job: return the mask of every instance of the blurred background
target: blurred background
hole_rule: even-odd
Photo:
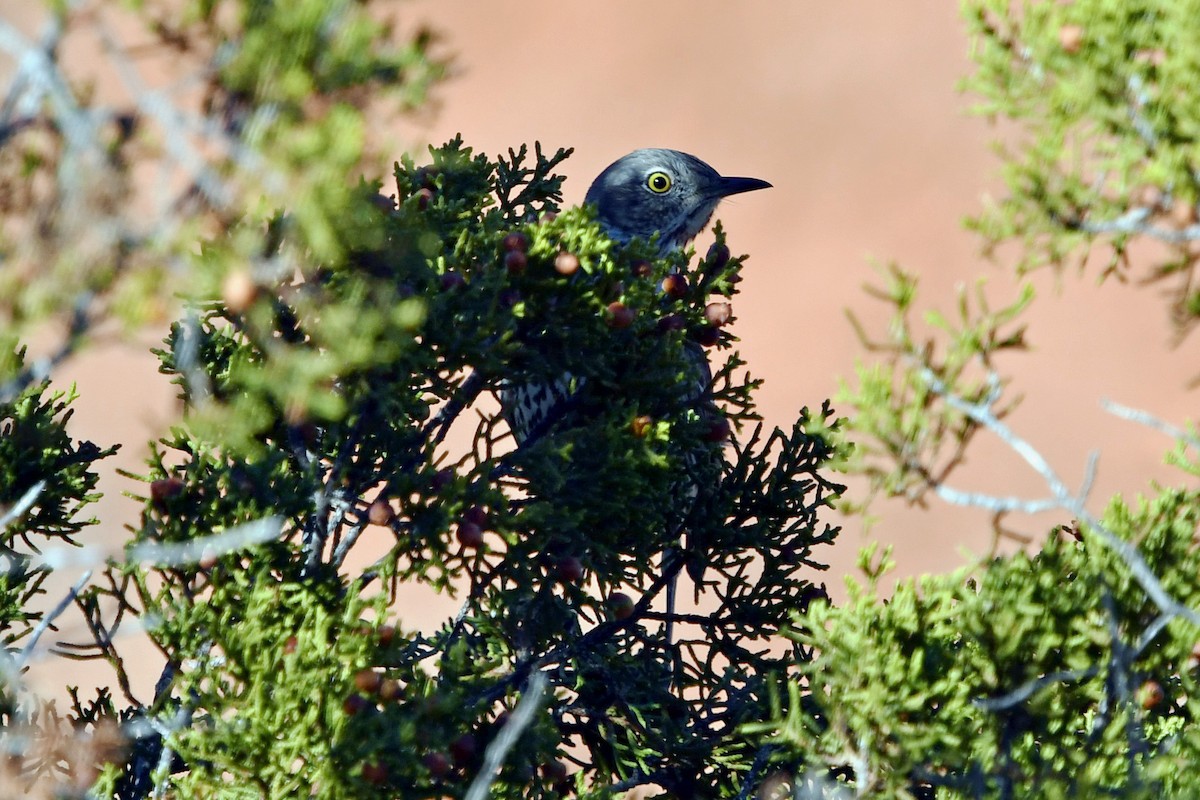
[[[419,0],[389,6],[400,28],[431,27],[453,60],[453,76],[435,90],[435,103],[413,117],[380,120],[398,153],[408,149],[420,163],[424,147],[460,133],[476,149],[490,154],[538,140],[547,148],[575,147],[564,167],[566,204],[580,203],[592,178],[614,159],[640,146],[670,147],[693,153],[726,174],[764,178],[775,188],[728,200],[718,211],[734,252],[750,254],[733,328],[751,373],[766,380],[758,401],[768,425],[790,426],[801,406],[818,407],[867,355],[845,315],[849,308],[879,337],[884,334],[888,309],[861,291],[892,260],[921,277],[920,307],[953,311],[956,291],[984,279],[996,307],[1017,297],[1018,285],[1005,261],[989,262],[961,221],[1003,190],[991,141],[1016,134],[969,114],[974,99],[957,88],[970,69],[968,40],[955,3],[876,0],[842,3],[765,0],[736,10],[714,0],[614,1],[596,5],[507,0],[470,4]],[[1028,316],[1030,351],[1000,362],[1025,398],[1010,424],[1041,451],[1069,485],[1079,485],[1089,452],[1100,452],[1093,511],[1115,492],[1131,497],[1154,480],[1177,480],[1161,461],[1169,441],[1105,413],[1098,404],[1105,397],[1180,423],[1195,411],[1189,381],[1200,375],[1197,336],[1176,346],[1159,289],[1098,282],[1099,269],[1084,274],[1034,274],[1038,297]],[[116,471],[141,469],[145,442],[161,434],[177,412],[174,393],[146,348],[166,332],[153,330],[144,340],[95,346],[61,367],[56,383],[77,383],[82,396],[72,423],[74,435],[104,444],[126,442],[119,456],[101,463],[106,498],[96,512],[103,523],[88,535],[119,542],[136,506],[120,493],[141,488]],[[860,518],[848,518],[823,580],[838,598],[860,548],[871,539],[893,545],[900,575],[952,569],[990,552],[992,520],[982,511],[937,505],[910,510],[898,502],[879,502],[869,531]],[[985,437],[974,442],[966,465],[951,481],[956,488],[1033,498],[1048,494],[1041,480],[1000,444]],[[5,0],[0,13],[26,30],[36,30],[36,14],[28,0]],[[403,619],[409,625],[433,625],[456,607],[450,600]],[[1006,522],[1035,536],[1066,518],[1047,516]],[[711,237],[696,241],[701,254]]]

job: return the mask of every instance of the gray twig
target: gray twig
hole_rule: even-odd
[[[7,527],[26,513],[35,503],[46,487],[46,482],[44,479],[36,482],[8,509],[0,517],[0,532],[4,531]]]
[[[1182,228],[1170,228],[1152,224],[1148,220],[1157,212],[1153,207],[1137,206],[1110,220],[1091,220],[1081,219],[1069,220],[1065,223],[1070,227],[1087,233],[1113,235],[1143,235],[1171,245],[1181,245],[1200,240],[1200,224],[1192,224]]]
[[[1045,501],[1032,501],[1026,506],[1003,507],[1012,499],[956,492],[945,487],[938,487],[939,496],[958,496],[988,510],[1045,510],[1056,506],[1068,512],[1097,534],[1100,540],[1122,558],[1134,578],[1154,603],[1165,613],[1183,617],[1193,624],[1200,625],[1200,613],[1178,602],[1170,595],[1134,545],[1116,535],[1086,508],[1087,494],[1095,474],[1096,456],[1090,456],[1086,477],[1079,492],[1072,492],[1037,449],[1027,441],[1016,435],[991,409],[997,397],[994,391],[981,402],[971,402],[953,393],[948,386],[927,367],[921,367],[920,374],[933,391],[942,396],[946,403],[994,434],[1025,461],[1048,484],[1054,504],[1048,507]],[[998,384],[999,378],[992,373],[992,381]]]
[[[1126,406],[1103,398],[1100,404],[1103,409],[1117,417],[1138,423],[1164,434],[1200,452],[1200,439],[1193,433],[1187,430],[1171,424],[1145,411]]]
[[[166,543],[146,542],[133,547],[129,552],[129,560],[150,562],[160,566],[180,566],[198,561],[206,557],[218,556],[276,539],[281,533],[284,520],[278,516],[269,516],[261,519],[239,525],[220,533],[179,543]]]
[[[48,630],[53,623],[75,600],[79,593],[92,577],[93,571],[88,569],[68,591],[64,597],[49,611],[41,619],[23,648],[17,658],[16,666],[18,670],[26,665],[42,635]]]
[[[212,396],[212,389],[208,376],[200,366],[199,350],[201,334],[199,320],[195,312],[191,310],[179,326],[179,341],[176,353],[176,367],[183,378],[188,392],[190,403],[194,408],[203,408]]]
[[[973,704],[977,707],[990,712],[1006,710],[1020,704],[1041,690],[1053,684],[1080,681],[1096,676],[1099,672],[1099,666],[1093,666],[1086,669],[1067,670],[1054,672],[1029,681],[1014,689],[998,697],[974,700]]]
[[[532,721],[535,713],[541,706],[548,679],[543,672],[535,671],[526,683],[525,690],[520,701],[507,722],[487,747],[482,768],[472,783],[465,796],[466,800],[482,800],[486,798],[500,768],[509,752]]]
[[[54,368],[71,356],[79,348],[91,326],[91,306],[94,299],[94,294],[88,290],[79,293],[75,299],[70,325],[65,338],[56,351],[25,366],[12,378],[0,386],[0,403],[10,402],[29,386],[49,379]]]

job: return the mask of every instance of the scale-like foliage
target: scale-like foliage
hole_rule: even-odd
[[[52,392],[44,382],[21,390],[11,402],[0,402],[0,656],[5,666],[0,678],[0,723],[11,727],[29,721],[19,709],[16,681],[20,670],[25,669],[34,643],[30,641],[39,625],[50,625],[43,603],[51,567],[40,557],[44,550],[64,550],[76,545],[76,534],[95,521],[81,516],[83,509],[97,499],[95,462],[112,454],[117,448],[103,449],[90,441],[75,441],[66,431],[75,392]],[[23,352],[14,353],[15,363],[23,363]]]
[[[1022,132],[1000,148],[1008,194],[971,223],[992,246],[1015,240],[1021,242],[1020,268],[1083,262],[1096,251],[1109,269],[1122,276],[1130,272],[1129,247],[1140,239],[1161,243],[1166,253],[1151,274],[1161,278],[1177,276],[1170,312],[1184,331],[1194,323],[1200,304],[1194,284],[1200,180],[1196,151],[1200,114],[1191,98],[1200,79],[1200,34],[1193,22],[1199,9],[1191,0],[1080,0],[1071,3],[970,0],[963,5],[973,41],[976,70],[966,85],[981,97],[979,113],[1012,119]]]
[[[903,581],[885,603],[877,582],[887,566],[864,556],[870,582],[865,587],[852,581],[850,600],[840,608],[818,603],[797,619],[797,640],[821,654],[802,669],[803,682],[794,686],[777,730],[780,742],[808,769],[835,768],[852,774],[872,796],[1003,797],[1188,797],[1198,790],[1195,771],[1180,765],[1197,763],[1200,744],[1192,724],[1196,711],[1195,627],[1179,620],[1158,631],[1162,613],[1135,581],[1125,561],[1087,530],[1060,529],[1036,555],[996,559],[984,565],[972,580],[963,573]],[[1193,607],[1200,603],[1200,557],[1194,544],[1200,499],[1193,491],[1169,490],[1132,508],[1115,500],[1102,521],[1109,530],[1137,545],[1175,598]]]
[[[440,70],[423,32],[397,47],[360,4],[232,2],[132,3],[153,43],[197,64],[204,103],[177,113],[170,88],[135,109],[92,109],[83,98],[7,105],[35,110],[0,127],[0,305],[5,345],[53,314],[71,318],[61,350],[29,366],[17,355],[0,359],[0,502],[6,561],[0,615],[6,653],[5,744],[41,736],[46,747],[18,747],[0,777],[62,771],[70,791],[122,798],[173,796],[356,798],[463,796],[476,781],[495,797],[605,797],[644,786],[678,797],[746,797],[779,784],[852,783],[863,797],[1196,796],[1195,644],[1197,494],[1169,488],[1134,508],[1115,500],[1102,518],[1057,484],[1052,502],[1078,518],[1033,553],[992,559],[968,572],[904,582],[886,599],[878,590],[886,562],[863,557],[869,581],[835,609],[812,579],[835,532],[819,515],[843,490],[824,471],[844,464],[871,477],[873,489],[922,501],[935,494],[1003,511],[1020,510],[1012,497],[954,493],[947,481],[979,431],[1003,434],[1045,475],[1051,473],[1003,423],[1012,403],[994,357],[1022,347],[1028,291],[999,309],[963,292],[955,316],[928,315],[929,335],[914,325],[916,281],[896,269],[884,296],[899,312],[879,363],[843,391],[862,442],[851,451],[828,405],[768,434],[756,421],[753,390],[724,323],[744,259],[730,257],[723,229],[705,257],[611,243],[586,209],[560,209],[564,151],[521,148],[492,159],[452,140],[423,163],[404,155],[386,182],[359,181],[380,171],[366,111],[376,97],[415,105]],[[1107,247],[1118,265],[1139,236],[1176,248],[1156,272],[1191,274],[1196,228],[1194,1],[967,2],[985,112],[1017,119],[1029,133],[1009,154],[1009,195],[975,222],[991,244],[1020,240],[1026,268]],[[65,435],[66,398],[50,396],[40,380],[110,312],[132,324],[173,316],[172,296],[187,299],[158,356],[179,387],[185,417],[154,447],[132,540],[76,601],[91,640],[58,644],[73,656],[108,661],[121,691],[73,698],[67,717],[23,695],[24,646],[53,622],[31,605],[47,574],[30,549],[78,534],[103,450]],[[569,372],[584,389],[518,450],[494,401],[507,385],[552,381]],[[153,642],[167,663],[155,688],[134,685],[121,657],[133,628]],[[130,166],[150,162],[182,189],[145,219]],[[431,632],[414,630],[415,589],[458,594],[462,611]],[[704,346],[715,373],[713,407],[685,401],[695,347]],[[144,98],[131,52],[105,41],[131,94]],[[29,86],[70,86],[56,58],[21,60],[50,70]],[[700,603],[668,614],[663,600],[674,580]],[[1183,324],[1195,317],[1195,288],[1185,283],[1174,307]],[[1181,432],[1175,461],[1195,475],[1194,442]],[[75,13],[62,6],[46,54]],[[686,288],[662,291],[669,271],[686,275]]]
[[[358,231],[345,259],[323,260],[297,249],[288,215],[274,220],[276,256],[291,251],[299,270],[238,297],[202,301],[194,314],[174,327],[161,356],[189,408],[188,423],[162,442],[152,463],[143,517],[124,564],[114,565],[104,597],[141,616],[169,665],[155,697],[137,711],[167,733],[154,741],[176,757],[176,774],[155,777],[190,795],[218,785],[233,796],[420,797],[462,793],[483,767],[483,756],[537,673],[549,680],[543,704],[494,782],[493,796],[530,797],[656,784],[678,794],[738,792],[758,748],[738,734],[739,726],[765,718],[772,689],[804,655],[777,638],[792,613],[823,593],[809,583],[834,532],[816,516],[841,490],[820,472],[834,453],[832,412],[804,413],[791,432],[754,430],[743,445],[726,450],[730,423],[754,419],[750,381],[732,355],[717,361],[716,410],[699,412],[680,402],[690,338],[704,341],[719,360],[733,339],[704,316],[714,291],[732,295],[742,258],[729,258],[722,232],[708,256],[690,265],[687,253],[652,259],[649,244],[619,248],[600,232],[587,208],[561,212],[559,164],[569,153],[519,150],[493,161],[454,141],[431,151],[431,164],[397,163],[393,198],[364,185],[347,211]],[[518,450],[489,397],[510,381],[550,379],[567,369],[588,384],[563,419]],[[465,592],[462,613],[430,635],[411,630],[399,588]],[[663,613],[666,586],[685,573],[700,583],[701,610]],[[441,444],[448,425],[471,424],[475,439],[465,454]],[[664,294],[658,286],[668,270],[682,267],[690,282],[687,293]],[[210,537],[264,529],[280,535],[216,545]],[[122,794],[133,783],[132,764],[114,787]],[[98,627],[105,602],[91,602]]]
[[[935,498],[992,512],[996,534],[1006,536],[1005,515],[1057,510],[1064,521],[1044,542],[1024,540],[1032,553],[987,560],[955,574],[904,581],[887,597],[879,589],[889,559],[863,555],[868,584],[850,583],[850,601],[839,608],[817,603],[796,618],[796,640],[816,655],[792,682],[773,722],[747,730],[776,737],[775,762],[790,774],[853,785],[859,797],[1193,797],[1200,791],[1194,728],[1198,605],[1196,530],[1200,499],[1191,488],[1152,487],[1150,498],[1133,505],[1114,498],[1103,515],[1091,513],[1090,475],[1077,490],[1006,419],[1017,401],[1002,368],[1030,340],[1021,319],[1033,296],[1027,285],[1008,306],[989,306],[981,287],[975,298],[961,290],[955,316],[926,312],[926,330],[917,325],[916,278],[895,268],[881,297],[896,311],[885,338],[860,334],[879,359],[861,366],[840,397],[850,408],[851,469],[868,477],[871,490],[920,503]],[[1193,84],[1197,52],[1194,2],[1081,0],[1070,3],[973,0],[963,4],[974,40],[977,69],[967,85],[983,96],[982,112],[1019,122],[1021,129],[1002,150],[1009,193],[973,222],[992,246],[1019,243],[1021,270],[1107,250],[1120,271],[1139,239],[1153,275],[1184,274],[1174,309],[1182,326],[1192,323],[1196,190],[1194,105],[1180,100]],[[966,492],[954,479],[978,435],[996,436],[1046,482],[1045,496],[1024,499],[997,485]],[[1194,476],[1196,437],[1145,413],[1116,411],[1176,436],[1172,461]]]

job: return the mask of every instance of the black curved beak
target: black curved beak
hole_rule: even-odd
[[[722,176],[717,184],[718,196],[725,197],[736,194],[773,187],[769,182],[755,178],[741,177],[726,177]]]

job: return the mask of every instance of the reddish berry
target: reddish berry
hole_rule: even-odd
[[[155,506],[161,510],[162,507],[167,501],[179,496],[182,492],[184,488],[184,482],[179,477],[171,477],[163,479],[155,480],[150,485],[150,493],[151,499]]]
[[[291,654],[295,652],[298,646],[298,641],[297,637],[293,635],[288,637],[285,641],[283,649],[285,654]]]
[[[678,299],[686,296],[688,289],[687,279],[681,273],[672,273],[662,280],[661,286],[662,290],[670,297]]]
[[[259,288],[247,270],[238,269],[228,274],[222,284],[222,298],[227,309],[236,314],[244,313],[254,302],[258,298]]]
[[[364,669],[355,674],[354,683],[357,689],[362,692],[368,694],[373,694],[377,692],[381,685],[383,680],[382,675],[370,669]]]
[[[502,245],[506,251],[523,253],[527,252],[528,246],[528,239],[524,233],[518,231],[514,231],[505,236]]]
[[[385,766],[377,762],[368,762],[362,766],[362,776],[365,781],[373,785],[381,785],[386,783],[388,779],[388,772]]]
[[[621,592],[614,592],[609,597],[607,601],[608,606],[614,618],[618,620],[624,620],[629,618],[634,613],[635,605],[634,601],[628,594]]]
[[[561,761],[554,761],[543,764],[540,769],[541,774],[544,779],[549,782],[554,783],[565,780],[567,776],[567,768]]]
[[[475,736],[470,733],[466,733],[454,740],[449,746],[449,750],[455,764],[460,767],[469,765],[478,753],[478,744]]]
[[[704,325],[696,330],[693,337],[696,342],[705,347],[711,347],[717,344],[720,340],[720,333],[719,329],[710,325]]]
[[[631,428],[633,435],[637,438],[644,438],[649,431],[653,423],[653,419],[650,416],[642,415],[634,418],[631,422]]]
[[[566,556],[559,559],[556,564],[556,574],[558,579],[564,583],[575,583],[581,580],[584,574],[584,568],[582,562],[577,557],[571,556]]]
[[[1165,693],[1161,685],[1157,681],[1149,680],[1144,683],[1140,688],[1138,694],[1140,703],[1144,709],[1150,710],[1156,707],[1162,703],[1165,697]]]
[[[609,304],[607,308],[606,321],[610,328],[621,329],[627,328],[633,323],[635,316],[635,312],[624,304],[618,301]]]
[[[423,766],[435,777],[440,778],[448,774],[451,768],[451,764],[449,759],[444,753],[438,752],[429,752],[422,759]]]
[[[374,525],[385,526],[390,525],[394,518],[394,513],[389,503],[379,498],[369,506],[367,514],[369,522]]]
[[[732,427],[728,419],[722,416],[718,416],[712,418],[704,438],[708,441],[717,443],[728,441],[732,434]]]
[[[644,278],[651,276],[653,272],[652,265],[648,262],[643,260],[639,260],[632,265],[631,272],[635,277]]]
[[[524,251],[518,250],[509,250],[505,255],[504,260],[504,264],[510,275],[517,275],[523,272],[527,266],[528,260]]]
[[[488,520],[488,513],[482,506],[471,506],[464,511],[462,515],[463,520],[477,525],[481,527],[486,527]]]
[[[389,624],[385,624],[378,627],[376,634],[380,645],[386,647],[391,645],[395,638],[396,634],[396,629],[394,625]]]
[[[434,196],[433,190],[426,188],[420,188],[415,194],[418,209],[423,210],[427,209]]]
[[[367,699],[357,694],[353,694],[346,697],[343,702],[343,710],[346,715],[353,716],[365,711],[371,704]]]
[[[399,681],[392,679],[384,679],[379,687],[378,694],[381,700],[390,701],[397,699],[402,695],[402,687]]]
[[[571,275],[578,271],[580,267],[580,262],[578,258],[575,254],[564,251],[558,254],[554,263],[555,270],[560,274],[565,275]]]
[[[706,257],[706,261],[710,262],[711,268],[716,269],[721,269],[728,263],[731,254],[728,247],[714,242],[707,251]]]
[[[457,527],[456,534],[456,538],[461,545],[466,548],[475,549],[481,547],[484,541],[483,532],[482,528],[477,524],[471,522],[461,521]]]
[[[704,314],[706,321],[711,325],[718,328],[727,324],[732,318],[732,307],[730,303],[724,302],[712,302],[705,306]]]

